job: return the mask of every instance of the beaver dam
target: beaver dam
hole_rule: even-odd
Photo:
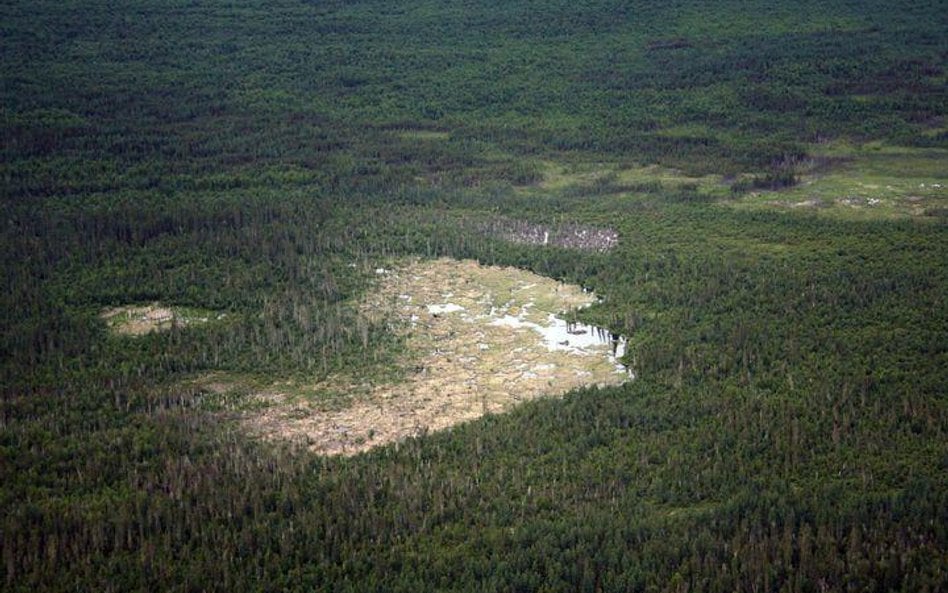
[[[378,286],[360,305],[361,313],[376,320],[387,320],[404,336],[409,352],[402,361],[402,381],[377,385],[364,380],[333,377],[307,391],[311,397],[276,388],[257,396],[262,406],[246,417],[249,430],[267,439],[290,439],[322,454],[351,454],[427,432],[440,430],[492,413],[504,412],[523,402],[542,397],[559,396],[578,387],[615,385],[630,380],[632,373],[621,364],[625,340],[594,327],[568,322],[569,312],[595,303],[596,297],[573,286],[518,269],[482,266],[474,262],[443,259],[435,261],[415,261],[393,270],[377,269]],[[337,398],[320,398],[319,393],[346,393],[345,405],[340,406]]]

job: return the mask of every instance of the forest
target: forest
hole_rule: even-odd
[[[311,0],[7,0],[0,9],[0,578],[4,591],[598,591],[934,592],[948,586],[948,2],[904,0],[823,3],[809,0],[539,0],[491,1]],[[346,458],[248,435],[240,421],[277,380],[316,383],[336,376],[389,378],[406,345],[389,324],[364,317],[355,304],[377,283],[375,269],[440,257],[515,267],[593,290],[602,300],[578,316],[624,337],[633,381],[600,388],[590,386]],[[156,302],[201,320],[135,336],[112,332],[103,312]],[[509,229],[590,229],[610,238],[602,248],[512,239]]]

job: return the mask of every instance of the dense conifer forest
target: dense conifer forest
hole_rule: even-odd
[[[438,0],[128,0],[124,2],[8,0],[0,8],[0,202],[0,586],[6,591],[943,591],[948,589],[948,197],[948,63],[948,3],[937,1],[538,0],[445,2]],[[387,324],[366,320],[353,305],[374,281],[373,270],[405,258],[442,256],[515,266],[593,289],[604,300],[579,315],[629,339],[625,360],[637,378],[621,386],[580,390],[351,457],[327,457],[246,435],[236,418],[252,409],[252,391],[279,379],[315,380],[341,373],[383,377],[405,346]],[[780,207],[767,203],[831,172],[859,178],[866,158],[915,188],[893,199],[918,211],[873,210],[850,189],[823,207]],[[134,337],[114,335],[100,316],[111,307],[152,302],[216,312],[212,321]],[[486,231],[506,221],[610,228],[620,239],[604,251],[513,242]],[[205,388],[208,375],[242,386],[225,394]]]

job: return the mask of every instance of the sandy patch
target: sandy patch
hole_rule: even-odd
[[[592,303],[596,297],[572,286],[514,268],[486,267],[472,261],[443,260],[414,262],[380,276],[379,287],[359,305],[365,316],[393,321],[395,329],[405,336],[410,354],[403,360],[404,379],[398,383],[374,384],[368,381],[334,377],[311,391],[344,392],[351,397],[342,409],[316,397],[304,397],[272,388],[257,398],[267,406],[244,416],[250,431],[269,439],[287,439],[301,444],[320,454],[356,454],[367,449],[472,420],[488,413],[501,413],[532,399],[559,395],[586,385],[615,385],[631,379],[631,374],[618,362],[624,343],[600,329],[571,322],[569,312]],[[565,319],[555,316],[566,311]]]

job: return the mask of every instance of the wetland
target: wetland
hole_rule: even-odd
[[[634,377],[622,363],[625,339],[599,328],[575,321],[576,310],[596,303],[597,297],[581,288],[512,267],[484,266],[475,262],[445,259],[415,260],[391,269],[376,268],[377,286],[359,305],[361,314],[377,322],[384,322],[404,338],[407,351],[400,361],[400,379],[374,382],[363,377],[333,376],[306,390],[306,396],[276,386],[257,395],[261,405],[245,415],[248,429],[266,439],[288,439],[321,454],[356,454],[376,446],[443,429],[492,413],[503,413],[524,402],[543,397],[556,397],[580,387],[618,385]],[[320,395],[339,392],[349,394],[344,403]]]

